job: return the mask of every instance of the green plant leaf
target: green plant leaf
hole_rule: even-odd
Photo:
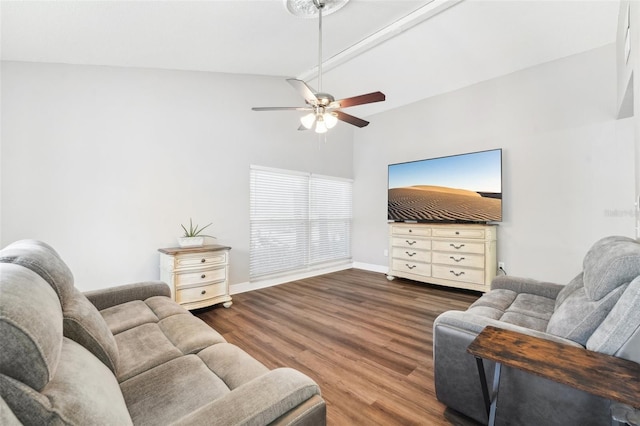
[[[185,231],[185,237],[194,237],[199,236],[216,238],[210,235],[201,234],[202,230],[203,231],[208,227],[212,225],[214,223],[210,223],[205,226],[204,225],[201,229],[197,224],[194,228],[192,221],[191,217],[189,223],[190,223],[188,231],[185,226],[181,224],[182,229]]]

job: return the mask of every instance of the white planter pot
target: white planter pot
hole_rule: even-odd
[[[178,240],[180,247],[199,247],[204,245],[204,237],[179,237]]]

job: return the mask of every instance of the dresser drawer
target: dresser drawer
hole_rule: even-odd
[[[444,229],[434,228],[431,234],[435,237],[454,238],[462,238],[481,239],[485,239],[485,230],[481,229],[468,229],[458,228]]]
[[[214,281],[220,281],[226,279],[226,270],[223,266],[222,268],[208,269],[203,269],[196,272],[182,273],[176,273],[175,284],[177,288],[196,285]]]
[[[406,260],[397,259],[393,259],[392,262],[393,272],[402,272],[425,276],[431,276],[431,265],[427,263],[424,263]]]
[[[463,253],[432,252],[432,261],[433,263],[463,267],[484,268],[485,259],[483,255]]]
[[[416,250],[412,248],[404,248],[394,247],[392,250],[392,257],[395,258],[412,261],[430,263],[431,261],[431,251]]]
[[[480,269],[475,269],[452,266],[432,265],[432,273],[433,277],[438,278],[478,284],[485,284],[484,270]]]
[[[189,288],[182,289],[178,289],[176,293],[176,301],[181,304],[195,302],[219,296],[226,295],[226,284],[223,282],[212,284]]]
[[[431,236],[431,228],[422,226],[418,226],[414,227],[410,226],[392,226],[391,229],[392,234],[396,235],[423,236],[427,236],[425,237]]]
[[[432,243],[432,248],[434,251],[453,252],[484,254],[485,249],[484,243],[478,242],[460,241],[450,240],[444,241],[434,240]]]
[[[190,253],[180,254],[175,257],[175,265],[176,269],[181,268],[206,267],[217,265],[224,265],[227,261],[226,252],[205,252],[201,253]]]
[[[418,239],[410,237],[392,237],[392,245],[398,247],[417,249],[427,250],[431,249],[431,241],[427,239]]]

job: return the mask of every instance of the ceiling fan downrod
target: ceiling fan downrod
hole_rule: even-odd
[[[322,93],[322,22],[323,10],[325,6],[325,0],[313,0],[314,4],[318,10],[319,18],[318,54],[318,91]]]

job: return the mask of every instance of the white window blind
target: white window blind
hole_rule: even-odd
[[[250,279],[262,278],[272,275],[303,271],[342,261],[347,262],[351,260],[352,186],[351,180],[291,171],[251,166],[250,175]]]

